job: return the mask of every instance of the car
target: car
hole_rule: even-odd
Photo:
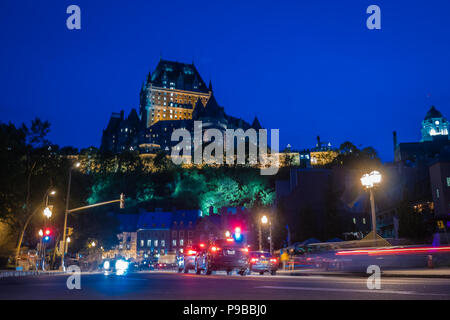
[[[278,267],[278,259],[272,256],[269,252],[261,251],[251,251],[249,254],[249,272],[259,272],[262,276],[266,272],[270,273],[271,275],[275,275],[277,271]]]
[[[203,273],[207,275],[211,274],[214,271],[226,271],[229,276],[234,271],[235,271],[244,276],[248,271],[249,264],[248,255],[248,249],[247,247],[235,242],[233,238],[229,238],[222,240],[217,240],[211,243],[197,254],[195,266],[195,270],[197,274]]]
[[[156,263],[152,260],[148,259],[143,259],[139,264],[139,270],[142,271],[154,270],[155,266]]]
[[[198,253],[202,252],[203,248],[205,248],[205,244],[201,243],[202,244],[192,246],[187,248],[186,248],[185,252],[180,254],[177,258],[178,266],[178,272],[182,272],[187,273],[191,270],[195,270],[195,265]]]
[[[112,259],[107,259],[103,260],[99,267],[101,268],[105,275],[114,274],[119,275],[123,275],[127,274],[130,270],[130,262],[123,258],[114,258]]]

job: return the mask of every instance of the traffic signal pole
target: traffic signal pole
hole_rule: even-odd
[[[62,251],[63,249],[62,256],[62,260],[61,258],[62,263],[61,265],[64,271],[65,271],[64,259],[66,252],[67,243],[66,245],[67,240],[66,237],[67,221],[67,217],[69,213],[77,212],[80,211],[91,208],[105,205],[113,203],[120,202],[120,208],[123,209],[124,207],[125,197],[123,193],[121,193],[120,198],[116,200],[113,200],[94,204],[68,210],[68,199],[67,197],[66,206],[64,224],[63,238]],[[69,180],[68,197],[70,193],[70,183],[71,175],[69,175]]]

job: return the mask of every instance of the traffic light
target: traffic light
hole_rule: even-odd
[[[51,239],[52,233],[51,229],[47,228],[46,228],[43,233],[43,241],[45,242],[49,242]]]
[[[126,208],[125,207],[125,196],[122,192],[120,195],[120,209]]]
[[[235,227],[234,232],[234,238],[236,241],[240,241],[242,236],[241,233],[241,228],[239,227]]]

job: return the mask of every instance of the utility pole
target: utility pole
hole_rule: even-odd
[[[272,254],[273,248],[272,233],[272,227],[271,220],[269,220],[269,234],[270,242],[269,240],[270,245],[269,250],[270,254]]]
[[[259,251],[262,251],[262,233],[261,222],[258,222],[259,230]]]
[[[72,167],[69,170],[68,186],[67,190],[66,203],[64,220],[63,235],[63,240],[62,238],[63,244],[63,250],[61,258],[61,267],[64,272],[65,270],[64,260],[65,256],[65,248],[67,223],[67,219],[69,208],[70,186],[71,187]]]

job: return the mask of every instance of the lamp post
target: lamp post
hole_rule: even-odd
[[[54,195],[56,192],[50,188],[46,191],[46,192],[43,198],[42,202],[28,217],[21,232],[19,239],[18,245],[17,247],[15,256],[16,260],[16,266],[17,264],[17,260],[19,256],[21,246],[25,232],[32,218],[44,207],[44,215],[46,216],[50,213],[47,211],[46,213],[45,209],[47,209],[48,200],[48,196],[50,195]],[[48,211],[49,209],[51,214],[51,210],[49,207]]]
[[[370,196],[372,224],[372,231],[374,240],[376,241],[376,237],[377,233],[376,228],[376,219],[375,204],[374,199],[373,188],[381,182],[382,177],[379,171],[373,171],[369,174],[364,174],[360,179],[362,184],[365,188],[369,190]]]
[[[269,224],[269,252],[272,253],[272,235],[271,220],[268,219],[267,216],[264,215],[261,219],[261,223],[264,224]],[[260,229],[260,251],[261,249],[261,241],[262,237],[261,230],[261,226]]]
[[[38,232],[39,238],[40,236],[39,247],[38,254],[39,268],[40,266],[43,270],[42,254],[43,248],[43,236],[44,234],[42,229],[41,228]]]
[[[67,220],[69,209],[69,205],[70,191],[71,183],[72,169],[77,168],[81,165],[78,161],[75,165],[70,167],[69,169],[68,188],[67,187],[66,205],[64,218],[63,239],[62,249],[63,251],[61,257],[61,267],[63,271],[65,271],[65,267],[64,263],[66,244],[66,238]]]

